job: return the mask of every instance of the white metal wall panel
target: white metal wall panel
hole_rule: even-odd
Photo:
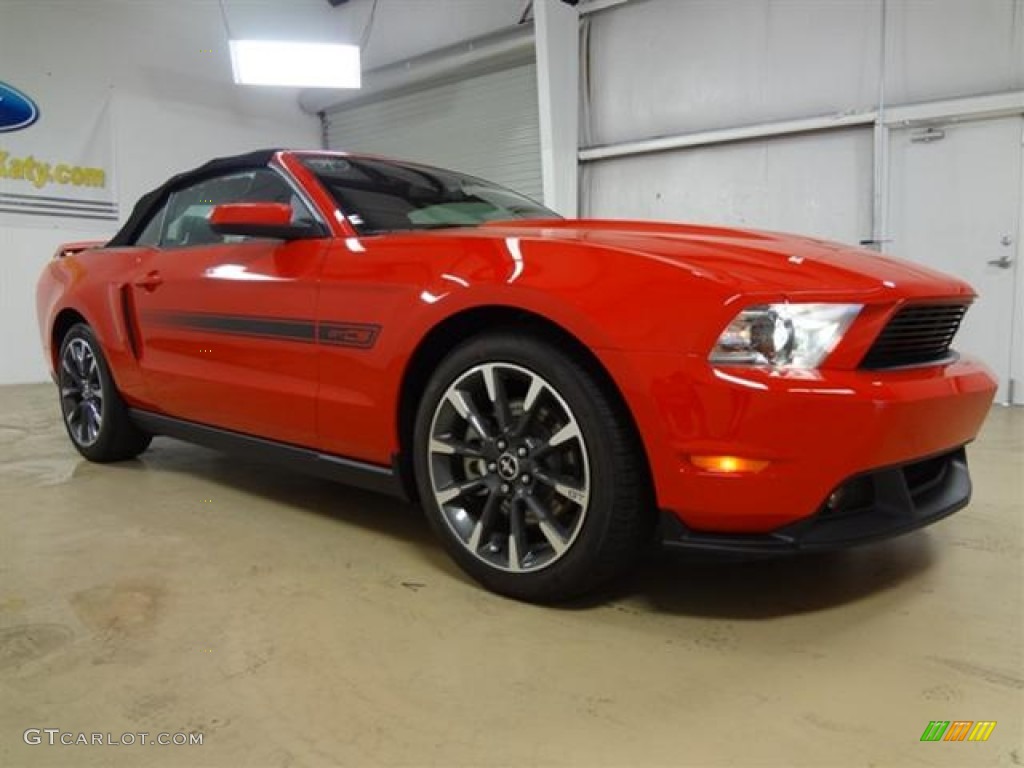
[[[890,0],[887,4],[887,29],[888,47],[886,81],[886,101],[891,104],[917,102],[1020,89],[1024,88],[1024,0]]]
[[[592,144],[601,144],[876,108],[881,74],[882,0],[636,0],[592,17]],[[888,0],[885,4],[885,99],[889,105],[1024,89],[1024,0]]]
[[[536,70],[535,65],[527,64],[471,77],[327,113],[327,144],[330,149],[381,154],[458,170],[496,182],[538,200],[542,199],[542,188]]]
[[[663,135],[679,134],[872,107],[876,103],[879,56],[880,0],[735,0],[637,0],[591,17],[593,144],[604,144]]]
[[[871,237],[872,133],[868,127],[636,156],[599,162],[585,166],[584,177],[588,216],[651,219],[710,223],[793,232],[851,243]]]
[[[883,76],[886,106],[1024,89],[1024,0],[736,0],[635,0],[591,17],[589,145],[593,146],[878,109]],[[802,231],[851,242],[870,237],[873,153],[870,129],[851,129],[829,133],[784,137],[593,162],[584,165],[583,210],[593,215],[686,218]]]

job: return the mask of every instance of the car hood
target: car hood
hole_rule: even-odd
[[[961,280],[912,262],[864,249],[816,239],[781,233],[656,222],[595,220],[537,220],[491,222],[476,231],[487,236],[515,237],[521,240],[565,241],[628,252],[640,258],[670,263],[702,278],[745,291],[781,292],[787,295],[828,293],[832,295],[855,294],[863,299],[875,294],[891,299],[897,296],[973,297],[973,289]]]

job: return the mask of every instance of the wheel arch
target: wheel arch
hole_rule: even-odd
[[[81,323],[89,325],[88,320],[76,309],[65,307],[58,312],[53,321],[50,332],[50,353],[52,370],[56,372],[58,367],[61,345],[66,334],[75,325]]]
[[[654,489],[649,457],[635,417],[616,381],[600,358],[579,338],[561,325],[544,316],[522,308],[500,305],[484,305],[461,310],[445,318],[430,329],[421,339],[410,356],[401,379],[398,401],[397,420],[399,452],[395,460],[406,494],[414,501],[418,496],[415,480],[411,448],[420,393],[424,390],[430,377],[447,354],[458,345],[474,337],[502,329],[513,329],[518,333],[531,334],[558,347],[584,367],[592,374],[626,420],[636,444],[642,455],[649,488]]]

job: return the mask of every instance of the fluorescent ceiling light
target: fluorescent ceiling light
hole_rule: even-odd
[[[230,40],[230,46],[234,79],[239,84],[337,88],[359,88],[361,84],[360,71],[360,48],[351,45],[253,40]]]

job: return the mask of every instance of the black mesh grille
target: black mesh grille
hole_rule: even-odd
[[[862,363],[862,367],[875,369],[926,363],[941,360],[949,354],[950,346],[967,309],[967,305],[957,304],[907,306],[901,309],[888,323],[869,350]]]

